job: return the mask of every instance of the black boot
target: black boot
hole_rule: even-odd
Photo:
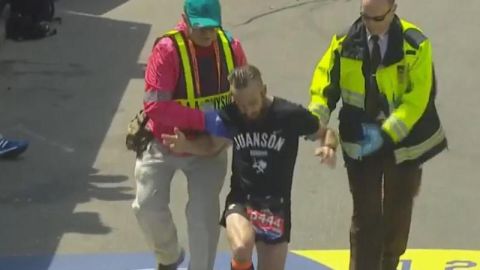
[[[157,270],[177,270],[177,266],[179,266],[175,263],[176,264],[165,265],[159,264],[157,268]]]
[[[177,261],[177,262],[174,263],[169,265],[158,264],[157,270],[177,270],[177,267],[182,263],[185,258],[185,251],[182,249],[179,257]]]
[[[382,263],[382,270],[396,270],[399,263],[399,259],[398,258],[386,257],[388,258],[383,258]]]

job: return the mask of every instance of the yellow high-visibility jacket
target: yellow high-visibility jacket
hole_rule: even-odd
[[[382,131],[394,145],[394,155],[397,163],[411,162],[422,163],[439,153],[447,147],[447,142],[435,106],[436,84],[432,61],[431,43],[418,27],[396,17],[392,23],[388,32],[388,47],[381,65],[377,70],[375,76],[381,99],[380,106],[385,118],[381,125]],[[310,88],[311,100],[309,108],[319,119],[323,126],[327,125],[331,114],[341,97],[342,106],[339,116],[340,125],[339,129],[344,156],[348,159],[360,159],[355,155],[359,149],[362,136],[361,123],[373,121],[365,114],[366,84],[366,79],[365,59],[368,59],[368,50],[366,29],[360,18],[350,28],[348,33],[334,36],[328,49],[316,67]]]

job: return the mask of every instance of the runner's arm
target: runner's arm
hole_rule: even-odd
[[[221,137],[215,137],[207,135],[201,135],[195,139],[188,141],[188,145],[187,152],[191,152],[189,153],[200,156],[214,156],[220,153],[224,149],[231,145],[231,140]]]
[[[189,153],[194,155],[203,156],[214,156],[227,147],[231,144],[231,140],[221,137],[215,137],[205,134],[201,135],[197,137],[192,140],[187,139],[184,133],[177,128],[174,129],[174,134],[162,134],[163,144],[167,146],[172,151],[176,153]]]

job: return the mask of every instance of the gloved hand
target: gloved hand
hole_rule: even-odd
[[[209,110],[204,112],[205,122],[205,131],[211,135],[213,136],[220,137],[224,137],[230,139],[231,139],[231,135],[229,131],[222,120],[217,111],[213,110]]]
[[[383,139],[381,130],[379,126],[375,124],[371,124],[363,123],[362,125],[363,135],[364,139],[360,142],[361,147],[360,152],[360,157],[364,157],[372,154],[379,150],[383,146],[384,142],[384,139]]]

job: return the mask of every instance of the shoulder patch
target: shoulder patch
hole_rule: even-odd
[[[404,32],[405,39],[410,45],[416,49],[418,49],[419,48],[421,43],[428,39],[422,32],[416,29],[412,28],[408,29]]]

